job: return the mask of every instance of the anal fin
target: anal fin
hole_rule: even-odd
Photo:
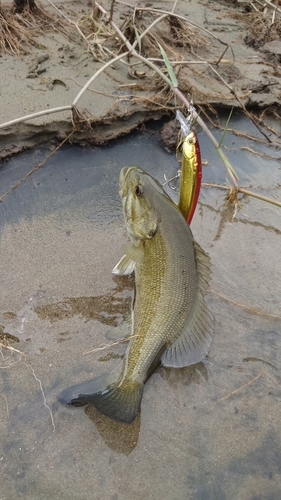
[[[195,364],[203,360],[207,353],[211,344],[213,336],[213,318],[206,305],[204,298],[201,294],[199,297],[199,303],[196,308],[196,310],[191,316],[180,335],[166,350],[161,357],[161,361],[164,366],[178,368]]]
[[[205,296],[209,283],[211,271],[211,264],[209,256],[204,252],[198,243],[194,241],[194,247],[195,257],[198,275],[198,287],[197,296],[192,310],[186,321],[182,331],[170,346],[166,350],[161,357],[161,361],[164,366],[177,368],[191,365],[202,361],[206,355],[212,342],[214,328],[213,323],[213,319],[205,301]]]

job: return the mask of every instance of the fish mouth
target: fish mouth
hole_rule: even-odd
[[[140,167],[136,166],[126,166],[121,169],[119,179],[119,195],[122,197],[126,196],[128,192],[128,188],[127,179],[129,175],[132,170],[138,171],[139,173],[143,173],[143,171]]]

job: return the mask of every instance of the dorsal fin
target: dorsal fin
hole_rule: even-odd
[[[211,271],[210,269],[211,265],[209,256],[204,252],[198,244],[194,241],[194,248],[198,275],[199,277],[199,289],[194,307],[185,324],[183,330],[179,336],[166,350],[161,357],[161,361],[164,366],[175,367],[184,367],[202,361],[206,355],[210,346],[212,340],[214,327],[213,326],[213,318],[206,304],[204,297],[208,287]]]

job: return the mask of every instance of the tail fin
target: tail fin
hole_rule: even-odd
[[[66,389],[59,394],[58,399],[61,403],[71,404],[75,406],[80,406],[89,403],[94,405],[99,411],[117,422],[131,424],[136,417],[140,407],[143,391],[143,384],[126,380],[120,385],[116,381],[116,377],[112,377],[114,372],[102,375],[84,383],[73,386]],[[111,381],[115,378],[114,382]]]
[[[118,422],[130,424],[136,417],[139,410],[143,391],[143,384],[135,382],[131,387],[126,388],[122,386],[110,386],[98,393],[86,395],[81,395],[77,398],[72,400],[71,404],[80,404],[82,401],[93,404],[100,412],[106,415],[110,418]]]

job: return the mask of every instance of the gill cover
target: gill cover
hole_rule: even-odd
[[[140,240],[151,239],[157,230],[158,222],[158,218],[156,210],[153,203],[153,198],[150,185],[150,178],[141,168],[133,166],[134,167],[124,167],[120,173],[120,187],[119,191],[122,201],[124,214],[125,224],[132,241]]]

